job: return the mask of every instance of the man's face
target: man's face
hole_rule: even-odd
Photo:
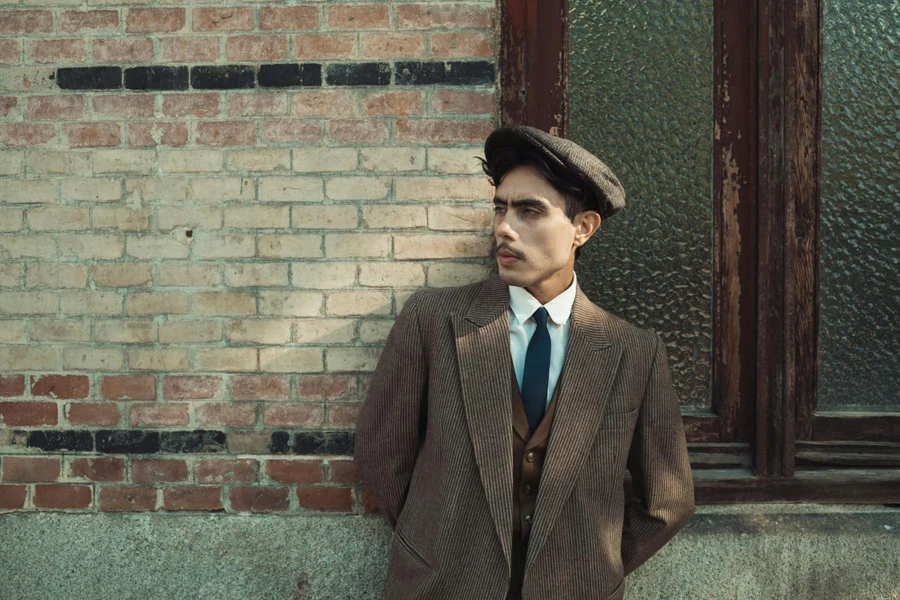
[[[580,246],[586,239],[580,228],[565,215],[565,197],[550,184],[536,168],[530,165],[521,165],[508,170],[495,191],[493,231],[499,274],[505,284],[523,287],[528,287],[571,272],[574,266],[574,255],[577,238]]]

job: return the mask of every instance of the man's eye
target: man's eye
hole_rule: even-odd
[[[537,210],[528,208],[530,209],[526,209],[522,212],[527,215],[538,215],[539,213]]]
[[[497,214],[501,213],[501,212],[505,211],[505,207],[501,206],[495,206],[494,209],[494,213]]]

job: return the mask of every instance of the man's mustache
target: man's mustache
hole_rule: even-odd
[[[508,243],[504,242],[498,245],[496,237],[492,237],[491,254],[491,258],[495,259],[500,250],[504,250],[517,258],[522,259],[524,258],[524,254],[519,251],[513,249],[509,247]]]

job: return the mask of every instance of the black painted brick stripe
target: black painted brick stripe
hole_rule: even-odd
[[[246,65],[206,65],[190,67],[190,79],[191,87],[195,89],[245,89],[255,87],[256,66]]]
[[[31,430],[17,430],[13,433],[25,439],[26,447],[49,451],[92,451],[96,447],[97,452],[116,454],[146,454],[161,453],[194,454],[227,453],[227,433],[223,431],[205,430],[153,431],[123,429],[119,430]],[[314,431],[296,432],[292,435],[289,431],[278,430],[271,433],[271,439],[268,449],[271,454],[332,455],[353,456],[355,434],[351,431]]]
[[[381,62],[371,62],[367,63],[337,63],[327,65],[325,79],[326,83],[331,86],[382,86],[389,85],[391,81],[391,67],[389,63]]]
[[[99,66],[97,67],[62,67],[57,69],[55,76],[57,84],[61,89],[82,90],[97,90],[122,89],[122,68],[117,66]]]
[[[260,65],[258,73],[258,83],[260,87],[320,87],[322,83],[322,65],[318,63],[287,63],[283,64],[270,64]]]
[[[135,90],[187,90],[189,81],[188,67],[184,66],[171,67],[167,66],[143,66],[124,69],[124,85],[126,89]]]
[[[433,62],[413,61],[395,62],[395,85],[475,85],[492,84],[495,80],[494,64],[487,61],[437,61]]]

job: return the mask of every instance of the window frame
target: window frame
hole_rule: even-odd
[[[822,0],[713,0],[714,19],[713,172],[713,399],[711,412],[682,412],[692,462],[698,504],[756,501],[809,501],[900,504],[900,413],[816,413],[819,182],[821,146]],[[564,137],[568,131],[568,0],[500,0],[500,123],[530,125]]]

